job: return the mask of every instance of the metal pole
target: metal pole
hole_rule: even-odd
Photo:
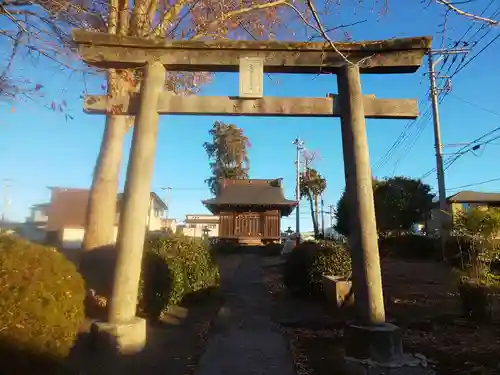
[[[161,190],[166,191],[165,196],[165,203],[167,207],[165,215],[165,218],[168,219],[169,215],[169,211],[170,207],[169,206],[171,189],[173,188],[169,187],[161,187]]]
[[[438,107],[438,91],[436,85],[436,77],[434,69],[433,55],[431,50],[428,54],[428,59],[430,83],[430,91],[432,103],[435,147],[438,186],[439,204],[439,219],[442,255],[444,260],[446,258],[445,253],[445,247],[448,235],[446,224],[448,217],[447,212],[446,193],[442,153],[442,146],[440,130],[440,123]]]
[[[334,211],[334,207],[333,205],[329,205],[330,211],[330,236],[333,240],[333,227]]]
[[[324,207],[324,200],[322,195],[321,197],[321,211],[322,217],[321,215],[322,221],[322,230],[323,240],[325,237],[325,223],[324,212],[325,214]]]
[[[297,137],[293,143],[296,147],[296,201],[298,202],[296,208],[296,245],[300,244],[300,187],[300,153],[303,148],[303,142]]]
[[[7,222],[8,218],[8,213],[10,204],[9,193],[9,188],[11,187],[10,182],[13,180],[9,179],[4,179],[3,182],[3,203],[2,218],[2,222]]]

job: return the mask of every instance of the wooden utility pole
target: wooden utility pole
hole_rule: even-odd
[[[350,217],[351,234],[349,238],[351,249],[353,273],[353,287],[356,300],[356,311],[358,320],[361,324],[374,325],[385,323],[385,314],[376,224],[370,164],[359,69],[358,65],[345,65],[338,74],[337,82],[343,113],[341,120],[342,139],[347,198],[352,209]]]
[[[296,168],[296,199],[297,203],[296,210],[296,244],[299,245],[300,243],[300,185],[300,170],[301,152],[304,148],[304,142],[298,137],[292,142],[296,147],[296,162],[295,160]]]
[[[438,94],[439,90],[436,83],[437,79],[434,67],[441,59],[443,55],[462,53],[466,53],[466,50],[458,49],[460,50],[430,50],[428,53],[428,71],[430,82],[430,95],[432,103],[433,122],[437,177],[438,185],[439,209],[439,213],[438,217],[440,229],[441,248],[443,260],[446,260],[446,254],[445,250],[447,241],[449,237],[449,215],[446,194],[445,179],[442,152],[442,146],[440,126],[440,121],[438,103]],[[433,55],[442,55],[437,61],[434,61]],[[442,77],[446,78],[450,77]]]

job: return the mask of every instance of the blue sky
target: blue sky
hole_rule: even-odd
[[[35,65],[29,59],[21,59],[16,66],[17,72],[44,86],[45,100],[67,101],[74,120],[65,121],[64,116],[46,109],[35,103],[0,103],[0,179],[11,178],[9,219],[24,220],[30,206],[50,199],[46,186],[89,187],[104,125],[104,116],[83,114],[79,97],[86,86],[89,93],[101,94],[103,77],[82,79],[82,75],[63,72],[42,61]],[[169,197],[170,216],[182,220],[186,214],[206,212],[200,201],[211,196],[203,181],[209,176],[208,161],[202,146],[214,121],[220,120],[234,123],[243,128],[253,145],[249,151],[251,178],[284,178],[285,195],[292,200],[294,193],[294,147],[291,142],[297,136],[303,139],[307,148],[321,154],[314,166],[327,178],[328,188],[325,195],[325,205],[336,204],[344,187],[341,139],[339,119],[184,116],[161,116],[152,190],[166,198],[160,187],[173,187]],[[500,126],[498,103],[500,76],[493,65],[500,60],[500,41],[493,44],[452,79],[452,91],[440,105],[443,144],[468,142]],[[431,118],[427,116],[410,125],[407,120],[367,120],[369,146],[374,175],[378,177],[397,175],[420,177],[435,166]],[[366,9],[355,8],[348,3],[336,13],[325,17],[324,22],[329,26],[367,19],[363,24],[347,29],[355,40],[428,35],[435,36],[434,48],[440,48],[444,9],[434,4],[427,8],[416,0],[389,3],[389,13],[380,17]],[[446,184],[450,194],[457,192],[451,188],[500,177],[495,161],[500,157],[500,139],[475,152],[464,155],[446,171]],[[428,77],[423,75],[427,66],[424,60],[424,65],[416,74],[394,75],[364,75],[362,79],[363,91],[381,98],[417,98],[422,101],[421,113],[431,105],[427,97]],[[265,77],[264,94],[272,96],[302,96],[323,97],[330,92],[337,93],[335,76],[272,75],[272,80]],[[237,95],[238,74],[217,74],[212,84],[203,88],[202,95]],[[470,26],[472,22],[450,14],[448,18],[445,45],[457,41]],[[408,137],[385,163],[378,163],[406,127]],[[467,59],[473,56],[500,31],[493,29],[472,50]],[[479,191],[500,191],[500,181],[469,187]],[[303,230],[312,228],[307,209],[308,205],[304,199],[301,220]],[[131,133],[126,140],[124,160],[120,182],[123,187]],[[478,0],[468,9],[480,13],[490,0]],[[423,180],[436,189],[436,175],[432,173]],[[283,219],[283,228],[294,225],[294,216]],[[476,23],[464,40],[469,40],[481,25]],[[498,6],[491,5],[485,15],[492,15]],[[444,153],[454,152],[458,148],[445,148]],[[476,33],[473,40],[478,40],[485,32]],[[332,37],[341,38],[344,30]]]

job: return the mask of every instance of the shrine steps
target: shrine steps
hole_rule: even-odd
[[[242,246],[262,246],[262,242],[261,239],[253,237],[240,237],[238,240],[239,245]]]

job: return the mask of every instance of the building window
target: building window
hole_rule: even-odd
[[[470,203],[462,203],[462,206],[463,210],[469,210],[471,207]]]
[[[188,228],[196,228],[196,224],[188,224]]]
[[[207,228],[211,229],[215,229],[216,227],[216,225],[214,224],[209,224],[208,223]]]

